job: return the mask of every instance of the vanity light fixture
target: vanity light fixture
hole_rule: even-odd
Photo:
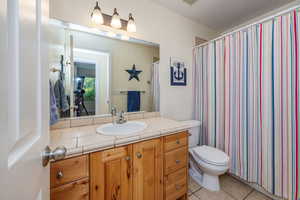
[[[129,14],[129,19],[127,25],[127,31],[132,33],[136,32],[136,25],[134,19],[132,15],[132,13]]]
[[[135,33],[136,31],[137,30],[135,21],[133,17],[132,13],[129,13],[129,17],[128,20],[121,19],[119,13],[117,12],[117,8],[114,8],[114,10],[113,15],[109,15],[104,13],[103,14],[99,5],[99,1],[96,1],[96,4],[90,16],[91,18],[92,23],[96,25],[101,25],[110,26],[114,28],[119,29],[126,31],[130,33]]]
[[[96,4],[92,13],[91,14],[91,19],[93,23],[99,25],[104,23],[104,19],[99,5],[98,1],[96,1]]]
[[[121,20],[116,8],[114,8],[114,12],[111,20],[111,26],[118,29],[122,27]]]

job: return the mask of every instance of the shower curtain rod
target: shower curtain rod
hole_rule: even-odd
[[[242,27],[227,33],[225,33],[218,37],[214,39],[208,41],[204,43],[193,47],[193,49],[196,48],[207,45],[208,44],[211,42],[213,42],[221,39],[227,36],[240,31],[253,26],[259,24],[260,24],[275,18],[276,17],[286,14],[292,11],[292,10],[300,8],[300,5],[296,5],[296,6],[291,7],[275,14],[258,21]]]

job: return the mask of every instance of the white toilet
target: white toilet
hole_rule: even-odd
[[[198,146],[199,140],[199,131],[200,125],[199,121],[188,121],[193,124],[193,128],[189,129],[190,134],[189,141],[190,163],[190,168],[189,170],[190,174],[196,182],[205,188],[212,191],[216,191],[220,190],[219,176],[223,174],[228,170],[229,166],[229,156],[222,151],[212,147],[203,145],[204,146]]]

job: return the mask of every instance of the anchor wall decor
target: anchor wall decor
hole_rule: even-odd
[[[173,86],[186,86],[187,80],[187,71],[185,67],[185,63],[181,61],[177,60],[179,59],[174,59],[170,58],[170,66],[171,84]]]

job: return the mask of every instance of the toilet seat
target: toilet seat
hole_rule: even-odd
[[[204,146],[199,146],[192,149],[192,154],[193,154],[195,159],[198,160],[200,160],[209,164],[219,166],[227,166],[229,161],[229,158],[227,154],[215,148],[209,146],[203,145]]]

